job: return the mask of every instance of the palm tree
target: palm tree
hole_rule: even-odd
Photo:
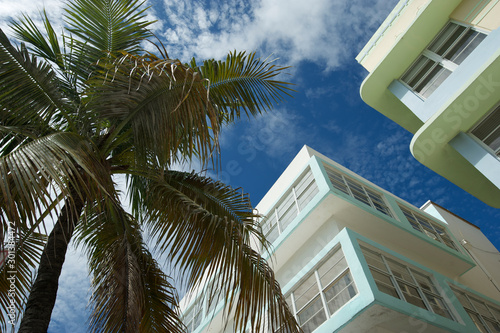
[[[285,68],[257,59],[254,54],[231,52],[224,61],[209,60],[200,65],[193,60],[189,65],[170,58],[162,46],[158,48],[159,56],[142,50],[143,43],[152,38],[143,4],[137,0],[72,0],[65,10],[66,33],[58,37],[44,12],[42,30],[27,16],[11,25],[21,44],[17,48],[0,29],[0,234],[4,240],[15,234],[15,293],[10,284],[11,267],[0,267],[0,306],[4,314],[24,311],[19,332],[46,332],[57,293],[58,280],[70,239],[82,246],[87,254],[92,288],[89,330],[95,332],[183,332],[184,328],[178,311],[176,290],[147,247],[143,231],[155,239],[158,253],[166,256],[189,287],[197,287],[205,278],[214,282],[208,298],[224,297],[227,311],[235,314],[236,330],[243,330],[247,324],[256,332],[266,323],[271,328],[294,332],[299,330],[268,264],[250,245],[254,240],[268,246],[257,224],[248,196],[237,190],[199,174],[173,171],[173,164],[197,159],[203,164],[217,166],[219,134],[223,126],[243,115],[252,116],[270,109],[290,92],[288,84],[275,79]],[[119,193],[113,177],[120,174],[127,176],[133,214],[126,213],[119,199]],[[0,319],[3,332],[9,327],[9,315]],[[47,237],[46,222],[51,217],[55,226]],[[37,269],[36,280],[30,274]]]

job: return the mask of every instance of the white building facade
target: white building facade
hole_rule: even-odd
[[[495,0],[401,0],[382,25],[355,59],[370,72],[361,87],[361,97],[369,105],[414,134],[410,147],[412,154],[420,162],[491,206],[500,208],[500,21],[500,2]]]
[[[388,332],[477,332],[500,333],[500,254],[478,228],[436,204],[429,202],[419,209],[373,184],[324,156],[305,146],[287,168],[256,207],[264,217],[261,222],[262,229],[273,245],[273,253],[262,253],[270,261],[289,305],[304,331],[317,333],[346,332],[358,333],[363,332],[383,333]],[[230,318],[226,327],[222,317],[223,304],[206,304],[202,297],[203,289],[199,296],[182,301],[188,332],[202,333],[209,332],[226,333],[233,332]]]

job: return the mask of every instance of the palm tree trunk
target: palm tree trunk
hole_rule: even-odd
[[[43,333],[47,332],[56,298],[58,287],[58,283],[67,250],[67,248],[73,234],[74,229],[78,222],[84,206],[84,200],[76,194],[72,202],[66,201],[64,206],[52,231],[49,236],[41,257],[36,279],[32,287],[18,333]]]

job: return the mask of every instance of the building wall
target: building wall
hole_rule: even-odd
[[[500,17],[500,7],[497,0],[463,0],[450,16],[450,18],[485,30],[490,31],[497,29],[500,25],[500,22],[497,18]]]
[[[492,298],[500,301],[500,254],[496,248],[480,230],[478,227],[464,220],[436,204],[429,201],[422,208],[423,210],[448,224],[449,228],[459,240],[466,240],[462,244],[477,265],[465,273],[456,277],[456,281]]]
[[[328,315],[320,326],[315,326],[315,333],[356,333],[369,331],[386,332],[420,332],[424,328],[427,333],[455,332],[476,333],[475,325],[465,311],[450,286],[466,290],[500,308],[500,296],[482,269],[477,267],[474,260],[479,260],[497,279],[498,269],[495,265],[492,246],[487,245],[484,236],[477,228],[446,211],[432,206],[427,207],[426,212],[407,203],[348,170],[322,155],[305,146],[258,205],[260,212],[265,215],[276,211],[292,188],[296,187],[306,170],[311,170],[317,187],[304,206],[286,221],[286,226],[274,239],[271,254],[263,253],[273,267],[284,294],[292,303],[303,284],[315,277],[319,282],[324,263],[340,250],[347,264],[327,286],[318,283],[324,312]],[[396,298],[380,290],[361,247],[365,246],[429,277],[438,289],[442,299],[447,305],[451,314],[449,319],[430,310],[413,305],[407,300]],[[451,237],[457,246],[454,250],[421,231],[417,231],[402,211],[400,205],[428,221],[442,227]],[[231,326],[224,327],[221,303],[213,307],[216,312],[204,316],[195,327],[194,333],[223,332],[232,332]],[[333,310],[328,308],[328,300],[336,300],[331,288],[341,288],[347,273],[351,277],[350,298],[337,298],[343,303]],[[489,253],[477,252],[474,247],[469,251],[478,258],[473,259],[465,248],[461,247],[460,242],[464,238],[474,245],[482,244]],[[336,185],[328,168],[343,175],[346,186]],[[203,309],[196,305],[196,300],[192,298],[191,302],[183,302],[185,309]],[[356,187],[367,195],[355,194]],[[386,207],[374,204],[383,202]]]

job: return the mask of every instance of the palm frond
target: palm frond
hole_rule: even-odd
[[[290,83],[277,80],[278,76],[284,74],[289,67],[280,67],[269,61],[256,58],[255,53],[234,52],[228,54],[225,61],[206,60],[201,66],[197,66],[196,61],[192,59],[190,66],[201,74],[203,78],[208,79],[209,83],[210,99],[225,116],[220,118],[230,121],[240,118],[242,111],[249,117],[254,116],[270,109],[284,100],[284,96],[291,96]]]
[[[90,332],[184,332],[182,323],[177,312],[177,297],[175,289],[170,283],[168,278],[161,270],[143,243],[141,233],[136,221],[114,202],[106,202],[104,210],[94,208],[88,212],[88,218],[85,224],[81,224],[81,232],[77,237],[84,245],[89,258],[89,265],[92,276],[92,294],[90,303],[92,310],[90,318]]]
[[[74,37],[74,48],[79,57],[74,59],[75,63],[75,68],[79,69],[79,76],[82,80],[86,80],[91,70],[89,65],[93,65],[108,54],[123,51],[138,53],[141,49],[140,44],[152,34],[146,29],[152,22],[146,20],[144,1],[137,0],[111,0],[103,1],[81,0],[75,0],[67,4],[65,16],[68,29]]]
[[[267,262],[250,245],[252,239],[264,242],[264,237],[255,221],[248,198],[240,192],[210,179],[193,174],[167,171],[164,177],[148,182],[142,195],[146,203],[147,221],[151,233],[158,241],[161,252],[168,252],[182,274],[188,278],[188,287],[197,287],[200,281],[213,281],[215,290],[219,290],[222,294],[228,312],[235,311],[235,326],[237,330],[243,330],[249,321],[253,331],[259,331],[265,321],[273,331],[282,325],[288,332],[299,332],[295,320],[287,305],[272,271]],[[264,321],[264,310],[270,320]]]
[[[131,128],[133,135],[133,142],[138,163],[143,164],[152,159],[163,167],[178,156],[189,158],[195,156],[204,162],[208,160],[217,148],[216,138],[219,131],[218,113],[208,99],[208,94],[203,81],[199,74],[186,67],[176,60],[160,59],[153,55],[135,56],[126,53],[109,64],[102,63],[99,74],[95,74],[93,80],[93,90],[88,108],[95,110],[101,118],[110,121],[118,121],[115,132],[119,134],[121,129]]]
[[[2,249],[7,250],[9,255],[4,263],[0,268],[0,313],[3,313],[0,317],[0,331],[7,332],[8,328],[12,327],[12,323],[16,323],[19,315],[21,314],[26,300],[30,291],[34,276],[33,272],[37,266],[46,240],[46,236],[40,233],[21,229],[21,231],[10,228],[9,233],[5,235],[6,244],[2,244]]]
[[[36,56],[51,61],[57,65],[62,69],[64,69],[64,65],[63,56],[59,42],[58,37],[55,32],[52,25],[49,20],[45,11],[41,14],[45,29],[45,34],[41,32],[31,18],[25,15],[21,18],[19,22],[15,21],[11,23],[11,27],[18,39],[27,43],[31,46],[27,48]]]
[[[52,197],[61,193],[67,197],[71,197],[70,188],[81,198],[92,198],[97,189],[105,191],[104,187],[107,171],[91,143],[86,138],[70,133],[56,133],[35,140],[20,147],[16,150],[0,159],[0,231],[4,234],[10,222],[17,228],[30,228],[40,221],[37,217],[47,214],[46,209],[54,209],[52,202]]]
[[[28,53],[23,43],[19,50],[12,46],[5,34],[0,29],[0,88],[0,109],[3,115],[8,114],[8,125],[13,126],[28,126],[35,127],[39,133],[47,133],[56,120],[55,116],[64,117],[66,126],[71,126],[72,121],[69,115],[71,107],[61,94],[59,88],[59,80],[48,63],[39,61]],[[7,121],[2,118],[2,122]]]

